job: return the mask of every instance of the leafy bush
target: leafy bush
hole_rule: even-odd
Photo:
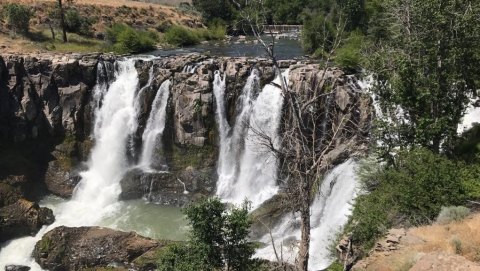
[[[33,13],[29,7],[19,4],[14,3],[10,3],[5,5],[3,10],[3,14],[6,18],[8,23],[15,31],[19,31],[24,33],[28,33],[29,29],[29,24],[30,20],[33,15]]]
[[[167,43],[178,46],[186,46],[198,44],[200,41],[200,37],[193,30],[180,26],[175,26],[177,25],[170,27],[165,34],[164,38]]]
[[[447,224],[451,222],[457,221],[461,221],[467,217],[470,213],[470,211],[467,207],[461,206],[452,206],[448,207],[443,207],[440,212],[440,213],[437,218],[437,223],[442,224]]]
[[[200,36],[205,40],[220,40],[224,39],[226,34],[227,34],[227,28],[225,24],[222,20],[214,20],[208,25],[208,29],[198,29]]]
[[[464,188],[465,188],[467,195],[469,199],[476,200],[480,199],[480,164],[474,164],[470,165],[467,165],[463,166],[460,172],[460,177]]]
[[[217,198],[203,199],[197,203],[186,208],[184,211],[191,225],[190,239],[187,243],[173,245],[167,248],[158,259],[158,269],[164,271],[220,270],[227,265],[230,270],[249,270],[255,263],[251,258],[255,250],[254,244],[248,241],[249,229],[251,225],[251,221],[248,216],[249,204],[245,203],[239,208],[229,208]]]
[[[377,165],[376,169],[369,163],[369,168],[360,175],[366,193],[359,196],[356,200],[351,218],[345,232],[350,232],[355,245],[366,251],[372,247],[377,239],[383,235],[390,227],[400,224],[415,225],[424,224],[435,220],[443,206],[460,205],[464,202],[468,194],[462,182],[460,173],[462,169],[461,164],[454,162],[443,156],[424,149],[419,148],[408,151],[402,151],[397,154],[393,165]]]
[[[352,32],[349,37],[343,45],[342,47],[338,48],[335,57],[335,62],[345,69],[354,71],[360,69],[362,60],[361,48],[364,41],[364,38],[362,34],[358,32]]]
[[[86,36],[91,36],[92,34],[92,23],[88,18],[84,17],[81,16],[76,9],[70,8],[72,9],[68,9],[65,13],[65,22],[66,30],[69,32],[75,33]]]
[[[150,51],[155,49],[155,45],[158,39],[158,37],[156,33],[148,31],[135,30],[135,29],[129,26],[122,24],[114,24],[111,28],[107,30],[107,41],[113,44],[114,51],[121,53],[138,53]]]
[[[202,13],[204,19],[208,22],[218,18],[222,19],[224,21],[229,22],[234,19],[236,14],[235,5],[233,1],[223,0],[193,0],[192,3],[197,10]]]
[[[335,30],[335,26],[329,17],[326,17],[318,13],[314,13],[309,15],[305,16],[303,30],[301,36],[302,41],[302,45],[305,51],[309,53],[314,53],[315,51],[317,55],[323,54],[323,52],[329,52],[331,48],[332,48]]]
[[[162,32],[163,33],[167,31],[172,25],[170,21],[163,21],[159,23],[155,26],[155,28],[158,32]]]

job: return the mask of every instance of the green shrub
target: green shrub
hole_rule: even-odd
[[[250,231],[251,221],[248,215],[249,205],[248,203],[243,204],[240,208],[235,207],[231,208],[217,198],[205,198],[193,205],[188,206],[184,211],[190,223],[191,228],[190,232],[191,236],[188,242],[180,244],[171,245],[159,256],[157,269],[164,271],[222,270],[226,265],[231,270],[241,271],[244,270],[249,270],[258,263],[251,259],[254,253],[255,245],[247,240]]]
[[[437,218],[437,223],[442,224],[447,224],[455,221],[461,221],[467,217],[470,213],[470,211],[467,207],[461,206],[451,206],[449,207],[443,207],[440,212],[440,213]]]
[[[167,31],[172,25],[170,21],[163,21],[159,23],[155,26],[155,29],[159,32],[163,33]]]
[[[121,53],[138,53],[150,51],[155,49],[155,45],[158,39],[157,34],[153,32],[137,30],[129,26],[122,24],[114,24],[111,28],[107,30],[107,41],[113,44],[114,51]]]
[[[464,165],[461,170],[460,173],[460,177],[464,188],[465,188],[467,195],[468,198],[474,200],[479,200],[480,198],[480,164],[473,164],[471,165]]]
[[[198,256],[198,252],[196,248],[192,247],[187,243],[181,243],[177,244],[173,244],[168,246],[158,255],[159,257],[157,261],[157,270],[162,271],[186,271],[207,270],[200,258],[196,256]]]
[[[13,3],[9,3],[4,6],[3,13],[4,16],[7,20],[8,24],[12,27],[14,31],[20,31],[18,32],[28,33],[29,29],[29,24],[30,20],[33,15],[33,13],[29,7],[19,4]]]
[[[352,70],[354,71],[360,69],[362,60],[361,48],[364,41],[364,38],[362,34],[358,32],[352,32],[349,37],[346,41],[341,47],[337,49],[335,57],[335,62],[343,68],[347,70]]]
[[[176,26],[176,25],[170,27],[165,34],[164,38],[167,43],[178,46],[186,46],[198,44],[200,42],[200,38],[195,31],[192,30],[181,26]]]
[[[304,49],[307,53],[316,53],[316,55],[322,55],[326,52],[329,52],[332,48],[335,30],[335,26],[329,17],[325,17],[318,13],[314,13],[305,16],[304,23],[304,27],[302,31],[301,37],[302,45]]]
[[[68,9],[65,13],[65,22],[66,30],[69,32],[75,33],[86,36],[91,36],[93,32],[92,31],[92,23],[88,18],[84,17],[81,16],[76,9],[70,8],[72,9]]]
[[[461,175],[462,166],[442,155],[437,154],[425,149],[418,148],[407,151],[402,151],[397,154],[393,165],[381,165],[377,163],[377,169],[370,163],[361,167],[370,167],[360,175],[365,193],[360,195],[356,200],[350,220],[346,228],[346,232],[351,233],[353,243],[365,252],[373,246],[376,240],[380,237],[391,227],[399,224],[408,225],[418,225],[428,223],[435,220],[443,206],[460,205],[465,202],[468,192],[462,184]]]

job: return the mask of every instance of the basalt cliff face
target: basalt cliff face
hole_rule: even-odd
[[[83,170],[94,142],[91,135],[94,129],[95,87],[99,82],[109,84],[114,76],[117,61],[121,57],[94,54],[90,55],[44,55],[30,56],[8,55],[0,56],[0,225],[13,221],[23,224],[22,219],[13,220],[8,214],[15,213],[12,208],[26,205],[18,202],[24,199],[35,201],[42,196],[49,193],[69,198],[80,179],[79,173]],[[170,94],[166,108],[165,130],[162,137],[163,144],[161,166],[168,165],[168,172],[145,172],[133,167],[121,181],[122,191],[120,199],[144,198],[163,204],[181,206],[202,195],[211,195],[215,193],[216,183],[216,166],[218,150],[218,134],[215,119],[215,106],[213,90],[214,73],[218,70],[225,75],[226,89],[225,101],[229,123],[235,119],[235,104],[253,67],[259,71],[260,82],[262,86],[274,80],[274,70],[271,62],[265,59],[233,58],[214,58],[195,54],[159,58],[135,58],[135,67],[138,73],[138,124],[127,155],[132,162],[140,159],[142,137],[157,92],[164,81],[171,80]],[[359,127],[356,133],[350,134],[335,144],[330,153],[331,161],[348,156],[359,149],[369,130],[371,113],[369,96],[362,94],[356,78],[334,68],[322,70],[319,65],[292,61],[281,61],[281,68],[290,68],[290,88],[295,89],[321,87],[320,81],[328,81],[336,91],[329,103],[338,116],[329,125],[346,118]],[[51,223],[51,213],[33,204],[33,208],[40,214],[32,224],[39,225]],[[10,239],[19,235],[9,234],[0,226],[0,236]],[[19,209],[19,214],[27,214]]]

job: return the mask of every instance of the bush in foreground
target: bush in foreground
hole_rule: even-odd
[[[247,240],[250,231],[251,221],[248,215],[249,205],[246,201],[241,207],[229,207],[217,198],[206,198],[201,200],[197,203],[188,207],[184,211],[191,225],[190,236],[190,240],[185,243],[178,243],[170,246],[163,251],[158,260],[158,270],[164,271],[223,270],[221,269],[242,271],[245,270],[252,270],[255,263],[251,258],[254,254],[255,248],[254,244]]]

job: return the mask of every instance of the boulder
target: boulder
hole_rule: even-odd
[[[144,254],[153,249],[158,249],[163,244],[148,238],[143,237],[133,232],[122,232],[106,228],[94,227],[83,227],[73,228],[61,226],[54,229],[44,235],[40,241],[38,241],[34,248],[33,255],[37,263],[43,268],[51,271],[68,270],[78,270],[88,268],[102,268],[113,266],[123,266],[132,268],[132,263]]]
[[[5,267],[5,271],[29,271],[31,268],[27,266],[15,265],[8,265],[6,266]]]
[[[181,207],[203,195],[207,196],[213,194],[215,186],[215,182],[213,181],[211,169],[209,168],[201,170],[197,170],[191,167],[189,167],[183,170],[175,172],[145,172],[140,169],[133,169],[126,174],[120,182],[122,190],[120,195],[120,199],[125,200],[143,198],[149,201],[165,205]]]
[[[53,212],[49,209],[44,207],[39,207],[38,204],[23,199],[19,199],[14,203],[4,207],[0,208],[0,242],[1,242],[27,235],[34,235],[39,231],[42,226],[52,224],[54,220]]]

